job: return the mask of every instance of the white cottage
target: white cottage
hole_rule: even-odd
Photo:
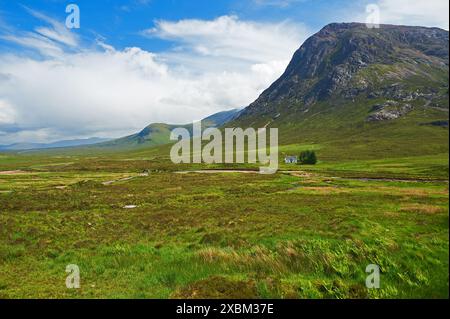
[[[297,156],[286,156],[285,159],[285,163],[288,164],[295,164],[299,161],[298,160]]]

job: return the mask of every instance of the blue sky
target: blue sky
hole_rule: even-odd
[[[433,26],[448,29],[448,0],[358,0],[354,1],[296,0],[107,0],[102,1],[82,0],[75,1],[53,0],[0,0],[0,144],[19,142],[40,142],[96,136],[117,137],[137,131],[152,122],[186,123],[219,111],[248,105],[283,72],[292,55],[305,39],[330,22],[365,21],[367,17],[366,6],[372,3],[378,6],[382,23]],[[65,27],[66,5],[75,3],[80,9],[80,29],[69,29]]]
[[[307,1],[303,0],[256,0],[252,1],[232,0],[107,0],[100,1],[84,0],[73,1],[57,0],[24,0],[20,1],[0,0],[0,16],[4,22],[21,29],[31,29],[39,22],[37,18],[32,18],[24,7],[39,11],[61,21],[66,19],[65,6],[70,3],[75,3],[80,7],[82,20],[82,27],[77,31],[85,40],[89,40],[99,35],[105,37],[110,44],[119,49],[131,46],[138,46],[147,50],[158,51],[170,48],[171,42],[154,39],[143,38],[139,32],[155,26],[155,22],[159,20],[168,20],[175,21],[183,19],[192,19],[209,20],[226,15],[237,15],[240,19],[264,22],[274,22],[288,19],[306,24],[313,30],[318,30],[329,22],[343,21],[341,16],[350,8],[355,9],[356,4],[363,13],[366,1],[353,2],[338,0],[334,1],[320,0]]]

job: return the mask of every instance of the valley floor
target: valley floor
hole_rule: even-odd
[[[309,167],[284,165],[276,175],[247,174],[221,171],[208,174],[200,171],[180,174],[174,171],[198,170],[202,167],[173,168],[153,163],[152,158],[118,159],[67,157],[0,156],[0,292],[0,298],[408,298],[448,298],[449,247],[448,178],[447,154],[432,157],[327,163]],[[71,263],[80,267],[81,289],[66,289],[66,267]],[[380,265],[381,270],[380,289],[367,289],[365,285],[368,264]],[[142,174],[142,169],[147,167],[150,174]]]

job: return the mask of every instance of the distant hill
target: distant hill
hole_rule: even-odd
[[[365,24],[353,23],[337,23],[328,25],[307,40],[295,53],[285,72],[229,125],[241,127],[278,127],[281,144],[320,144],[322,155],[330,159],[334,157],[377,158],[396,155],[402,156],[448,152],[449,70],[449,32],[438,28],[383,25],[378,29],[368,29]]]
[[[179,125],[160,123],[152,123],[139,132],[135,134],[102,143],[91,145],[91,148],[115,149],[125,149],[157,146],[170,143],[170,134],[172,130],[178,127],[183,127],[192,132],[192,124],[183,124]],[[232,109],[232,110],[216,113],[202,120],[202,125],[204,128],[209,127],[221,127],[238,116],[242,110],[240,109]]]
[[[111,139],[92,137],[94,138],[83,139],[65,140],[49,143],[18,143],[7,145],[0,145],[0,151],[13,151],[32,150],[41,149],[62,148],[67,147],[84,146],[104,142]]]

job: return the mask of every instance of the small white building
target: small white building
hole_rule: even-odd
[[[298,160],[297,156],[286,156],[285,159],[285,163],[288,164],[295,164],[299,161]]]

